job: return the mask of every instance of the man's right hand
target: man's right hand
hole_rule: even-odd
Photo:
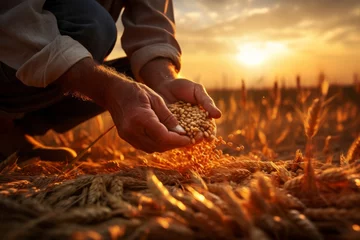
[[[109,111],[117,128],[119,135],[126,141],[136,148],[148,152],[161,152],[190,144],[190,138],[180,135],[185,133],[173,115],[168,109],[163,99],[155,92],[143,84],[126,79],[126,77],[94,63],[92,59],[83,59],[76,64],[65,73],[57,82],[61,85],[65,92],[71,91],[80,93],[88,97]]]

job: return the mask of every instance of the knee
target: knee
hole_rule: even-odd
[[[83,30],[82,44],[84,45],[93,56],[94,59],[101,63],[104,59],[110,53],[112,49],[115,44],[117,37],[117,31],[116,26],[114,21],[111,17],[106,11],[106,10],[101,7],[101,11],[105,11],[105,14],[99,14],[89,20],[89,24],[86,25]]]
[[[67,0],[61,1],[47,0],[43,8],[51,12],[56,16],[60,33],[63,35],[68,35],[82,44],[93,56],[93,58],[99,62],[103,62],[104,58],[109,54],[117,39],[117,32],[115,22],[109,13],[95,0],[77,0],[79,1]]]

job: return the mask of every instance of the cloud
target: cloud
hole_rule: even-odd
[[[212,45],[219,51],[228,49],[234,42],[262,40],[275,41],[287,41],[294,45],[304,43],[304,39],[311,37],[315,40],[317,39],[323,41],[328,44],[342,44],[348,47],[360,44],[358,40],[360,27],[360,2],[357,0],[343,0],[339,1],[329,0],[280,0],[276,1],[268,0],[226,0],[222,1],[214,0],[194,0],[186,7],[196,9],[196,19],[181,21],[178,25],[178,36],[182,36],[181,41],[188,46],[193,46],[195,51],[213,51]],[[175,7],[177,2],[186,2],[179,0],[175,0]],[[194,41],[197,43],[191,44],[186,41]],[[217,17],[210,17],[210,14]]]

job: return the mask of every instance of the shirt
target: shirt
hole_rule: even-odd
[[[43,6],[46,0],[0,0],[0,61],[15,69],[17,78],[27,86],[40,87],[45,87],[57,79],[78,61],[91,55],[84,46],[69,36],[61,35],[58,29],[55,16],[49,11],[43,10]],[[121,41],[123,49],[130,60],[131,67],[135,77],[139,79],[139,72],[146,63],[157,57],[170,58],[178,71],[180,67],[181,50],[175,36],[173,5],[171,0],[98,0],[109,12],[115,21],[119,15],[120,11],[124,8],[122,19],[124,30]]]

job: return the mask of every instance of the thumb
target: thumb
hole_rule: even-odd
[[[214,102],[210,96],[208,94],[205,89],[201,84],[197,84],[196,86],[195,84],[194,95],[196,100],[198,104],[199,104],[207,111],[208,111],[211,118],[220,118],[221,116],[221,111],[216,107]]]
[[[186,132],[179,124],[179,123],[175,117],[167,107],[164,100],[159,96],[160,97],[154,97],[151,101],[151,105],[153,110],[159,119],[160,122],[169,130],[177,133],[182,135],[186,134]]]

